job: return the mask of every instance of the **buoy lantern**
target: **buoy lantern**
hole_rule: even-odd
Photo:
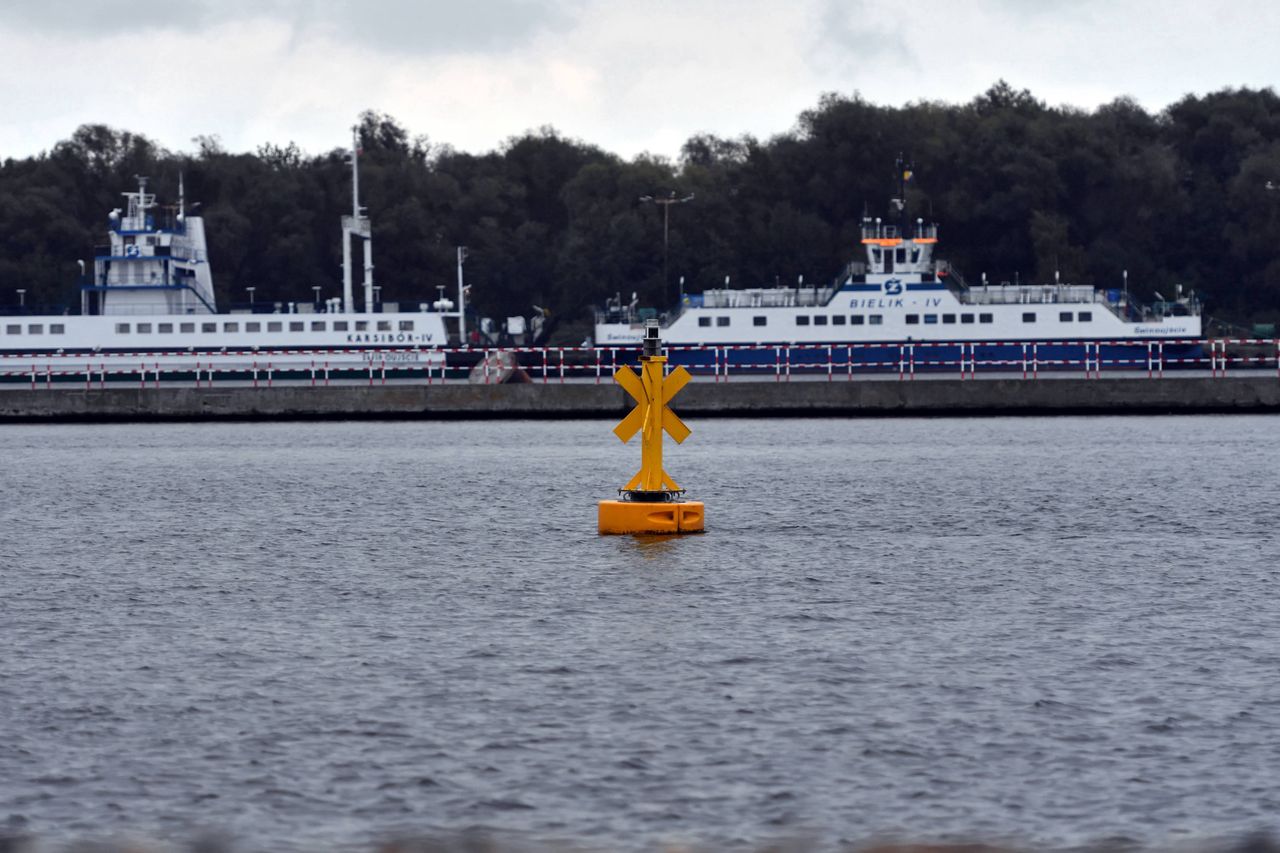
[[[704,506],[702,502],[684,500],[684,492],[663,468],[663,431],[681,444],[691,431],[668,406],[669,401],[692,379],[687,370],[679,366],[666,373],[667,358],[662,354],[658,322],[646,321],[640,376],[626,365],[614,373],[614,380],[636,400],[636,405],[613,431],[626,444],[636,433],[641,433],[641,469],[619,490],[619,499],[599,501],[598,526],[599,534],[671,534],[704,532]]]

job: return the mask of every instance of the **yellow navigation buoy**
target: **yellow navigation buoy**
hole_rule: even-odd
[[[665,373],[667,358],[662,355],[657,321],[650,321],[646,324],[640,376],[627,366],[620,368],[613,377],[636,401],[636,405],[613,431],[626,444],[636,433],[641,433],[641,469],[619,491],[619,499],[599,501],[598,528],[600,534],[623,534],[646,533],[670,534],[704,532],[704,503],[683,500],[684,492],[663,468],[663,431],[667,433],[678,443],[682,443],[691,431],[666,404],[692,379],[683,366]]]

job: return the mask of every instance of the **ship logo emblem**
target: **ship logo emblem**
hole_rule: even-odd
[[[895,278],[884,281],[884,292],[888,295],[900,295],[903,291],[903,282],[899,279]]]

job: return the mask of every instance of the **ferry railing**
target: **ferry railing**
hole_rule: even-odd
[[[1280,339],[1219,338],[1215,339],[995,341],[761,345],[677,345],[666,347],[670,360],[713,382],[819,380],[830,382],[875,377],[911,381],[922,375],[973,380],[984,374],[1038,380],[1042,373],[1077,373],[1094,380],[1120,371],[1160,379],[1170,370],[1206,370],[1214,379],[1272,369],[1280,381]],[[354,381],[374,385],[403,380],[428,384],[468,382],[494,383],[500,380],[496,348],[366,349],[247,350],[219,352],[159,351],[96,353],[12,353],[0,355],[0,380],[12,387],[47,388],[79,381],[86,388],[104,388],[110,383],[132,382],[143,388],[186,382],[203,389],[229,379],[267,388],[282,380],[319,387]],[[516,347],[501,349],[512,356],[523,380],[537,383],[608,382],[616,368],[638,361],[638,346]]]
[[[1161,341],[1105,341],[1059,340],[1020,342],[939,342],[917,341],[897,343],[839,344],[805,344],[766,347],[740,346],[669,347],[674,363],[681,363],[680,351],[710,350],[710,372],[715,381],[727,381],[736,373],[772,373],[775,381],[788,381],[794,376],[822,374],[831,382],[840,371],[850,380],[859,373],[896,373],[901,380],[912,380],[921,372],[940,376],[954,370],[962,379],[976,378],[979,373],[1001,372],[1035,380],[1042,371],[1078,371],[1091,378],[1100,378],[1104,371],[1147,369],[1151,377],[1162,375],[1165,367],[1192,368],[1211,368],[1216,357],[1220,373],[1223,356],[1203,353],[1203,347],[1211,343],[1198,339]],[[734,362],[732,353],[771,350],[774,354],[773,361]],[[1233,363],[1275,364],[1278,356],[1226,359]],[[1177,345],[1190,353],[1174,355],[1165,352],[1165,345]],[[857,357],[875,351],[885,353],[879,358]]]

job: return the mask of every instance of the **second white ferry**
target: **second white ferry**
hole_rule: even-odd
[[[905,188],[911,172],[899,164],[899,196],[891,201],[899,217],[896,224],[864,217],[860,236],[865,259],[849,264],[829,286],[718,288],[687,296],[675,310],[660,317],[664,344],[676,347],[738,346],[793,347],[800,345],[921,344],[976,343],[981,357],[984,344],[1037,342],[1043,358],[1074,357],[1065,350],[1082,348],[1078,342],[1133,343],[1198,340],[1202,332],[1200,306],[1193,294],[1182,296],[1180,286],[1174,299],[1143,306],[1132,299],[1126,289],[1101,290],[1089,285],[988,283],[966,286],[944,261],[933,258],[938,239],[938,225],[906,218]],[[659,314],[615,298],[596,314],[595,339],[596,346],[639,345],[645,320]],[[1000,358],[999,347],[987,347],[986,358]]]

